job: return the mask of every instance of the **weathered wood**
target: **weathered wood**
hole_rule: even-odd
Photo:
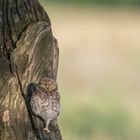
[[[37,0],[0,0],[0,49],[1,47],[0,56],[0,140],[62,140],[61,134],[57,123],[51,122],[50,127],[51,133],[47,134],[42,131],[43,127],[43,123],[38,117],[34,116],[30,108],[29,102],[30,96],[30,83],[37,83],[42,77],[47,76],[52,77],[56,80],[57,74],[59,51],[56,38],[55,40],[52,33],[50,21],[45,11],[40,5]]]
[[[39,0],[0,0],[0,38],[1,36],[0,43],[1,49],[0,54],[6,54],[12,50],[16,47],[16,42],[19,40],[20,36],[24,30],[26,30],[29,25],[33,23],[35,23],[39,21],[44,21],[48,23],[50,26],[50,21],[48,16],[44,9],[41,6],[38,1]]]

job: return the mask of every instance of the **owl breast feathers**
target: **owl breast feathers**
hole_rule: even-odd
[[[59,114],[60,110],[60,96],[57,90],[58,90],[58,87],[56,81],[50,78],[46,78],[48,77],[44,78],[39,82],[39,83],[35,85],[35,89],[36,90],[32,91],[31,101],[30,99],[30,105],[32,110],[34,114],[35,115],[40,117],[44,120],[45,124],[45,126],[44,131],[49,132],[50,132],[48,127],[51,120],[56,120]]]

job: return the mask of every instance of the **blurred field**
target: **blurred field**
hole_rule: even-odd
[[[58,77],[59,87],[61,94],[61,100],[62,108],[60,118],[60,125],[63,134],[64,140],[140,140],[140,108],[139,110],[140,102],[140,10],[133,8],[125,8],[121,7],[117,8],[107,7],[83,7],[59,5],[44,5],[51,19],[54,36],[59,40],[60,56]]]

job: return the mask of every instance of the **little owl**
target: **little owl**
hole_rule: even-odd
[[[60,110],[60,96],[58,92],[58,87],[56,81],[50,78],[46,77],[42,79],[38,84],[34,84],[34,90],[32,90],[31,100],[30,101],[30,105],[32,110],[35,115],[41,117],[43,120],[45,124],[45,126],[43,130],[48,133],[50,132],[49,127],[50,120],[51,121],[56,120],[59,114]]]

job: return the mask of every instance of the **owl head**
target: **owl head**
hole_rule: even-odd
[[[50,93],[57,90],[58,88],[57,84],[55,80],[51,78],[46,77],[40,80],[42,81],[39,82],[39,86],[44,89],[49,93]]]

